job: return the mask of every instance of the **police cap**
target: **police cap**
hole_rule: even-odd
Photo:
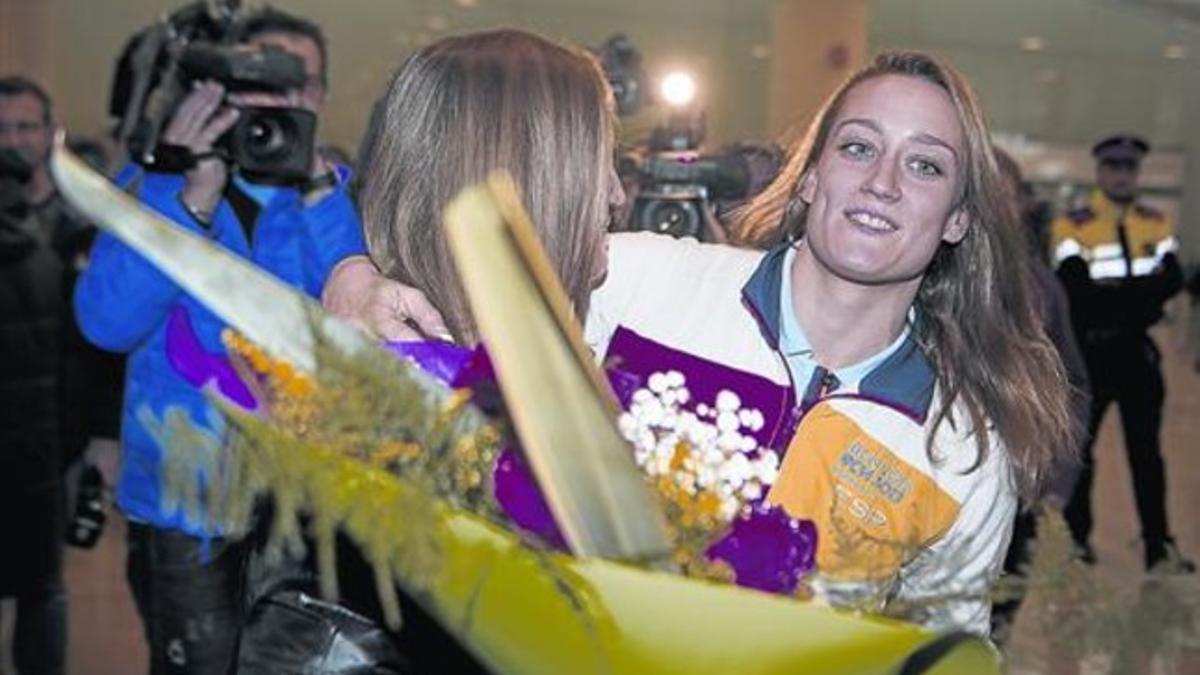
[[[1126,161],[1139,162],[1150,149],[1149,143],[1142,138],[1131,134],[1117,134],[1104,138],[1092,147],[1092,154],[1098,161]]]

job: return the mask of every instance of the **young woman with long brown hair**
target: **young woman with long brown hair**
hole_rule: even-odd
[[[836,603],[891,609],[928,625],[987,631],[989,582],[1000,572],[1018,493],[1031,498],[1058,451],[1074,447],[1062,365],[1039,325],[1029,294],[1024,244],[1007,186],[999,176],[982,110],[965,79],[946,63],[916,52],[882,54],[831,95],[776,181],[746,208],[739,225],[743,240],[769,249],[765,255],[638,235],[611,236],[610,278],[594,296],[587,334],[603,352],[625,331],[792,386],[798,420],[768,500],[818,523],[818,587]]]

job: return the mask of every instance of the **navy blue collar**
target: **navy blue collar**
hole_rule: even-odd
[[[937,377],[932,366],[918,345],[913,330],[899,348],[861,380],[858,397],[873,400],[897,409],[923,424],[929,413]],[[779,351],[781,330],[781,294],[787,271],[783,268],[790,243],[783,243],[768,251],[742,289],[742,297],[757,318],[764,338],[773,349]]]

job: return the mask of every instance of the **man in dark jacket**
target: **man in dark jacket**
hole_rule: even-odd
[[[45,167],[53,132],[51,101],[39,85],[20,77],[0,77],[0,529],[8,543],[0,561],[0,596],[17,599],[17,618],[13,652],[20,673],[64,673],[67,615],[61,570],[65,515],[62,470],[83,452],[90,439],[102,434],[115,439],[120,366],[83,343],[71,318],[69,301],[71,285],[85,258],[94,231],[66,206],[55,190]],[[103,419],[103,432],[93,425]]]

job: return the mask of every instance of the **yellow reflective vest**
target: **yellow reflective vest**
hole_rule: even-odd
[[[1173,225],[1159,210],[1137,203],[1127,206],[1118,205],[1098,190],[1094,190],[1086,206],[1056,219],[1052,226],[1053,252],[1056,266],[1077,255],[1087,264],[1090,279],[1097,282],[1116,281],[1129,277],[1145,276],[1154,273],[1159,269],[1165,255],[1177,249]],[[1122,242],[1120,225],[1124,226],[1128,252]]]
[[[1087,205],[1055,219],[1051,227],[1051,242],[1053,259],[1070,297],[1077,334],[1086,343],[1089,339],[1143,331],[1161,318],[1163,303],[1181,287],[1182,276],[1174,255],[1178,247],[1172,223],[1160,211],[1141,204],[1119,205],[1096,189],[1090,196]]]

